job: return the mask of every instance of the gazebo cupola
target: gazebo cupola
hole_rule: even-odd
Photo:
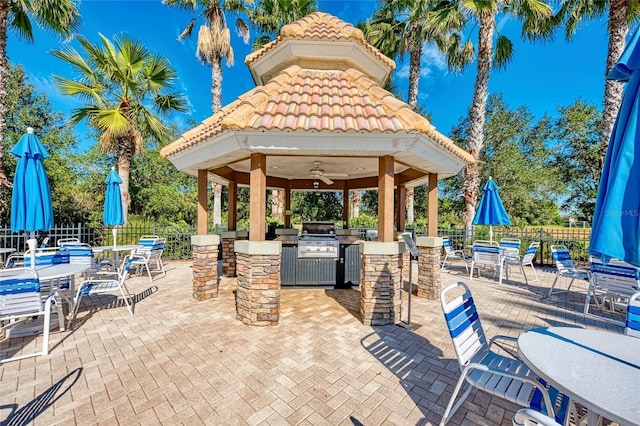
[[[328,70],[346,70],[351,68],[361,72],[380,86],[384,86],[395,66],[394,61],[385,56],[366,41],[361,30],[329,14],[317,12],[283,27],[278,38],[247,56],[245,62],[248,66],[256,84],[262,86],[293,64],[305,69]]]

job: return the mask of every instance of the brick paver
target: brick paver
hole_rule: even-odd
[[[359,290],[305,289],[282,290],[280,325],[272,327],[251,327],[236,320],[235,279],[222,278],[219,297],[200,302],[192,299],[192,279],[190,262],[167,262],[167,276],[150,284],[147,277],[133,277],[126,283],[136,298],[134,318],[114,296],[103,295],[85,298],[71,331],[51,333],[51,354],[0,365],[0,420],[7,424],[62,425],[114,424],[129,425],[184,424],[275,425],[296,424],[319,425],[395,425],[438,424],[458,378],[459,369],[438,301],[412,297],[412,322],[421,325],[415,332],[396,325],[369,327],[359,321]],[[621,332],[621,328],[581,314],[587,285],[577,282],[570,292],[540,300],[553,281],[552,271],[539,271],[541,281],[527,286],[518,271],[500,285],[488,278],[469,280],[463,269],[455,265],[442,273],[443,287],[460,279],[470,284],[487,335],[504,334],[515,336],[531,327],[568,325]],[[516,405],[474,390],[450,424],[510,425]],[[0,341],[0,356],[5,357],[19,344],[30,350],[41,343],[41,336]]]

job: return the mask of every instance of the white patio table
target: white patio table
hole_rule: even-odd
[[[640,425],[640,405],[637,398],[640,393],[640,339],[616,333],[565,327],[536,328],[521,334],[518,339],[518,352],[522,360],[535,372],[574,401],[587,408],[587,425],[597,425],[602,416],[621,425]]]

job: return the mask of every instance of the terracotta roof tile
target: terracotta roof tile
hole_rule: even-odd
[[[424,133],[440,145],[465,161],[472,161],[471,156],[433,128],[427,119],[412,111],[407,104],[399,100],[357,70],[340,71],[303,69],[294,64],[267,84],[249,91],[195,128],[186,132],[178,139],[161,150],[161,155],[166,158],[188,149],[227,131],[259,130],[264,131],[311,131],[387,133]]]
[[[315,12],[304,17],[299,20],[284,26],[281,30],[278,37],[258,50],[249,54],[245,59],[245,64],[249,65],[273,49],[279,44],[288,39],[325,40],[348,41],[355,41],[363,46],[391,69],[395,69],[395,62],[386,56],[366,41],[361,30],[350,24],[330,14],[322,12]]]

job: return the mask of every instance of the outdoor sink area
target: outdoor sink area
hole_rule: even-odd
[[[174,261],[166,264],[167,275],[150,283],[145,275],[131,277],[126,283],[135,300],[134,317],[122,306],[115,306],[115,296],[87,296],[70,330],[51,332],[50,354],[0,365],[0,418],[8,424],[52,425],[57,424],[227,424],[398,425],[439,424],[460,372],[439,301],[412,297],[411,323],[421,325],[414,331],[395,325],[373,327],[363,325],[359,318],[360,290],[282,289],[280,324],[274,327],[250,327],[236,320],[234,297],[236,278],[222,278],[218,298],[198,302],[190,296],[192,289],[191,263]],[[555,276],[555,270],[539,269],[540,282],[525,285],[516,274],[513,280],[504,280],[502,286],[490,278],[475,278],[470,283],[463,265],[455,265],[441,275],[443,288],[460,280],[466,282],[473,293],[488,338],[500,333],[516,337],[522,332],[536,327],[567,326],[622,333],[622,328],[581,314],[587,285],[575,283],[572,290],[542,301]],[[510,425],[517,406],[479,391],[473,391],[449,424]],[[40,344],[41,336],[36,336],[26,347]],[[9,342],[0,340],[0,350],[5,351]]]

